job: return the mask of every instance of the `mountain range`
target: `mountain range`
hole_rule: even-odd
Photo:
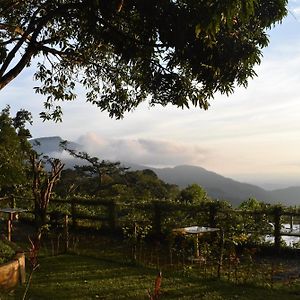
[[[241,182],[231,179],[210,171],[198,166],[185,165],[177,166],[170,168],[154,168],[130,163],[122,162],[123,165],[130,167],[131,170],[152,169],[158,176],[158,177],[167,183],[178,185],[180,188],[184,188],[191,184],[196,183],[203,187],[207,192],[209,196],[215,199],[226,200],[236,206],[251,197],[254,197],[259,200],[269,203],[281,203],[285,205],[300,205],[300,186],[268,191],[255,185]],[[38,153],[59,158],[65,163],[67,168],[71,168],[76,164],[83,164],[79,160],[65,154],[63,154],[63,149],[59,146],[63,139],[57,136],[58,137],[46,137],[29,140]],[[68,144],[71,149],[81,150],[85,147],[73,142],[68,142]]]

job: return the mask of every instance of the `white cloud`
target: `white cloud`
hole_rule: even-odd
[[[133,162],[139,164],[151,166],[172,166],[182,164],[192,164],[201,165],[210,155],[208,150],[194,144],[183,144],[172,141],[160,140],[138,139],[106,139],[93,133],[89,133],[79,138],[78,143],[82,145],[85,150],[92,155],[97,156],[101,159],[118,160],[125,162]]]
[[[300,6],[298,6],[291,9],[292,14],[296,17],[300,17]]]

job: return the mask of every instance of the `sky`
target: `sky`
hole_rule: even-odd
[[[263,50],[262,63],[256,67],[257,77],[249,81],[248,88],[236,88],[235,93],[229,96],[216,95],[208,111],[193,108],[183,110],[172,106],[162,107],[149,107],[146,102],[130,113],[126,113],[123,120],[110,119],[107,113],[101,112],[95,107],[85,101],[82,95],[76,101],[63,104],[63,123],[55,123],[51,121],[43,122],[39,118],[39,114],[43,109],[43,97],[35,94],[32,88],[39,84],[33,81],[33,68],[27,69],[0,93],[0,109],[10,104],[12,113],[22,108],[32,112],[34,123],[29,129],[34,137],[57,136],[86,146],[86,150],[92,155],[96,155],[103,159],[126,161],[151,166],[162,167],[186,164],[200,166],[209,170],[240,181],[256,184],[268,189],[300,185],[300,11],[300,0],[289,1],[290,14],[284,20],[269,31],[270,45]]]

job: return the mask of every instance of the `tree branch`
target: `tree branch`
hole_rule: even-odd
[[[21,3],[23,1],[15,1],[17,2],[9,1],[5,1],[7,2],[6,5],[7,3],[6,7],[2,4],[3,5],[1,13],[5,14],[6,12],[10,10],[15,6]]]
[[[30,61],[33,55],[39,50],[47,50],[47,51],[57,55],[62,55],[62,52],[57,52],[57,49],[42,46],[37,42],[37,38],[40,33],[45,25],[50,20],[54,17],[60,15],[64,15],[68,10],[73,9],[80,9],[83,5],[83,3],[72,3],[68,4],[64,4],[53,10],[38,20],[34,18],[38,14],[38,10],[35,11],[28,26],[27,31],[24,31],[21,39],[16,45],[10,52],[2,66],[0,70],[0,91],[15,78],[17,77]],[[27,39],[29,42],[27,48],[25,52],[17,64],[12,68],[5,74],[4,74],[10,64],[18,51]],[[15,31],[18,27],[12,27],[9,25],[1,23],[2,28],[8,30],[14,28]],[[16,30],[21,33],[20,29]]]
[[[30,60],[32,55],[29,51],[25,52],[17,65],[10,71],[16,70],[13,72],[8,72],[7,74],[8,76],[3,76],[5,72],[15,56],[18,51],[27,39],[29,42],[29,46],[28,44],[27,50],[29,50],[32,44],[37,38],[39,34],[42,29],[43,25],[39,27],[35,28],[35,18],[38,13],[37,9],[33,14],[27,28],[27,30],[23,30],[20,26],[14,26],[7,24],[1,23],[0,28],[8,30],[12,32],[13,34],[16,33],[21,35],[21,38],[15,46],[9,53],[1,67],[0,72],[0,90],[5,86],[19,74]],[[11,77],[10,81],[9,78],[10,75]],[[32,37],[31,35],[32,32]]]
[[[6,58],[0,70],[0,77],[2,77],[6,70],[18,51],[24,43],[26,40],[26,39],[23,35],[22,37],[15,46],[9,53]]]

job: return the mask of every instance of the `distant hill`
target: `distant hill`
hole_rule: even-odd
[[[282,203],[287,203],[290,205],[295,206],[293,205],[299,206],[300,204],[300,187],[298,186],[294,186],[296,187],[290,187],[283,189],[279,189],[271,191],[270,190],[271,197],[273,200],[274,201]]]
[[[29,140],[35,151],[36,151],[40,154],[44,154],[47,155],[50,153],[62,153],[63,149],[60,147],[60,143],[64,141],[61,137],[57,136],[52,136],[54,137],[45,137],[37,138]],[[77,144],[78,143],[70,142],[68,141],[69,148],[72,149],[76,149],[81,148],[81,145]]]
[[[207,191],[209,196],[223,200],[229,200],[233,205],[237,205],[250,197],[254,197],[266,201],[270,201],[269,193],[265,190],[257,186],[245,183],[242,183],[220,175],[197,166],[192,166],[184,165],[182,166],[177,166],[173,168],[153,169],[161,179],[168,183],[176,184],[180,187],[183,188],[193,183],[196,183],[202,186]]]
[[[58,158],[65,163],[65,168],[73,168],[75,164],[76,165],[82,165],[83,161],[79,159],[75,158],[70,155],[65,151],[64,151],[60,145],[61,142],[66,141],[61,138],[62,137],[57,136],[53,136],[51,137],[45,137],[37,138],[29,140],[33,148],[38,154],[45,155],[51,157]],[[82,146],[79,144],[72,142],[68,142],[68,146],[70,149],[74,149],[81,150]]]
[[[292,187],[278,190],[268,191],[255,185],[244,183],[225,177],[214,172],[209,171],[201,167],[195,166],[184,165],[171,168],[152,168],[132,163],[123,162],[124,165],[129,167],[133,170],[151,169],[164,181],[171,184],[175,184],[182,188],[194,183],[196,183],[205,188],[210,197],[229,201],[235,206],[251,197],[254,197],[261,201],[269,203],[282,203],[286,205],[300,205],[300,187]],[[64,140],[60,137],[56,136],[54,137],[48,137],[33,139],[30,141],[36,151],[43,154],[60,158],[65,163],[67,168],[71,168],[76,164],[83,164],[82,160],[76,159],[68,155],[63,151],[59,145]],[[73,142],[68,142],[71,149],[82,149],[82,146]]]

